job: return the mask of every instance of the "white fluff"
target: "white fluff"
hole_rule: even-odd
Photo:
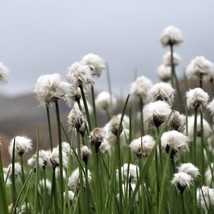
[[[142,76],[138,77],[135,81],[135,82],[132,83],[130,89],[130,94],[131,94],[142,99],[144,101],[146,98],[147,92],[152,86],[152,82],[151,80],[144,76]]]
[[[187,92],[186,93],[187,106],[190,110],[190,108],[195,109],[201,107],[206,107],[208,103],[209,97],[208,93],[203,90],[204,89],[198,88],[193,88],[195,89],[191,89]]]
[[[169,51],[167,52],[166,53],[163,57],[163,64],[166,66],[171,66],[171,52]],[[181,58],[177,53],[173,52],[173,64],[176,66],[180,64],[181,60]]]
[[[112,108],[115,109],[117,104],[117,101],[115,97],[108,92],[104,91],[100,92],[96,97],[95,102],[96,106],[99,111],[104,111],[108,110]]]
[[[160,39],[161,42],[164,47],[167,46],[171,45],[175,45],[179,44],[183,42],[183,37],[181,31],[177,28],[173,26],[169,26],[165,28],[162,33]]]
[[[32,150],[32,140],[30,138],[23,136],[17,136],[13,138],[10,142],[10,144],[8,148],[9,153],[11,158],[12,158],[13,154],[13,145],[14,147],[15,157],[17,157],[17,155],[21,156],[25,153]]]
[[[144,157],[148,157],[153,148],[155,144],[155,142],[152,136],[148,135],[145,135],[145,136],[138,138],[132,141],[129,146],[132,152],[139,158]]]
[[[201,79],[206,81],[212,79],[213,81],[214,75],[214,64],[205,58],[206,57],[200,56],[195,57],[197,58],[192,59],[189,65],[187,66],[186,73],[187,78],[192,79],[197,79],[201,78]]]
[[[170,81],[171,77],[171,67],[169,66],[164,65],[160,65],[157,69],[157,74],[160,80],[164,82],[166,82]]]
[[[160,100],[165,101],[171,105],[173,104],[174,100],[175,93],[175,89],[172,87],[170,83],[160,82],[155,84],[148,90],[147,97],[147,102],[154,102]]]
[[[81,63],[84,65],[88,65],[91,69],[92,75],[94,75],[100,77],[101,74],[104,69],[106,68],[104,59],[103,59],[99,56],[95,54],[91,53],[90,53],[86,55],[82,58]]]
[[[168,131],[163,133],[161,137],[161,145],[164,150],[165,151],[170,148],[172,152],[173,151],[174,152],[176,156],[187,151],[189,151],[189,146],[188,144],[189,138],[185,135],[177,131],[173,130],[172,131]],[[169,148],[167,148],[168,146]]]
[[[160,122],[161,124],[165,122],[165,121],[169,116],[171,112],[171,109],[168,103],[164,101],[155,101],[157,102],[152,102],[145,105],[143,110],[144,120],[144,124],[151,125],[155,125],[155,121],[156,119],[160,120]]]
[[[184,172],[191,176],[194,180],[195,179],[200,175],[199,169],[191,163],[183,163],[185,164],[181,164],[178,168],[178,172]]]

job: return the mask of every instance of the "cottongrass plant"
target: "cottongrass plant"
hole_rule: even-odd
[[[164,65],[160,65],[157,69],[157,75],[161,81],[166,82],[170,82],[171,74],[171,67],[169,66],[167,66],[163,64]]]
[[[175,69],[176,67],[180,62],[180,56],[177,55],[174,51],[174,47],[182,43],[183,41],[183,36],[180,30],[174,26],[172,24],[164,29],[161,35],[160,40],[160,41],[164,48],[165,47],[169,46],[170,47],[170,51],[164,56],[164,64],[170,66],[171,68],[171,83],[173,87],[175,86],[180,100],[182,100],[182,96],[180,90],[178,80],[178,76]],[[179,108],[183,108],[181,104]]]
[[[49,148],[45,151],[42,146],[44,140],[40,137],[40,128],[37,129],[37,138],[34,143],[29,137],[17,136],[12,139],[9,148],[11,163],[4,168],[1,158],[1,144],[0,148],[0,213],[42,213],[46,214],[71,213],[159,213],[212,213],[214,209],[213,136],[213,101],[209,100],[210,94],[203,88],[187,89],[186,96],[180,98],[178,88],[173,86],[177,82],[176,78],[175,67],[180,63],[180,59],[173,50],[174,46],[181,43],[183,39],[181,32],[177,28],[170,26],[164,30],[161,36],[161,42],[164,47],[169,46],[171,50],[165,56],[162,69],[158,74],[163,82],[153,84],[146,76],[139,76],[131,85],[130,91],[121,108],[118,101],[111,92],[101,92],[95,96],[94,87],[97,79],[107,67],[105,61],[100,56],[91,53],[85,56],[78,62],[73,63],[67,70],[66,81],[62,81],[59,74],[49,74],[40,76],[36,83],[34,91],[40,105],[46,108]],[[69,110],[66,123],[61,122],[60,100],[68,105]],[[203,66],[199,66],[201,73],[207,73],[211,81],[211,71],[212,63],[205,61]],[[186,110],[177,109],[175,100],[181,103],[185,99]],[[97,116],[98,111],[104,115],[102,121]],[[30,157],[26,154],[33,148],[34,152]],[[50,114],[50,108],[54,108],[55,115]],[[53,133],[57,133],[57,138],[53,140]],[[56,129],[53,125],[54,119],[57,124]],[[91,99],[87,99],[89,93],[91,93]]]
[[[197,57],[193,59],[187,67],[186,72],[186,74],[187,78],[191,79],[195,79],[199,80],[199,84],[200,88],[203,88],[203,81],[211,81],[211,83],[212,83],[214,75],[214,64],[205,58],[206,57],[201,56],[197,56]]]
[[[7,82],[7,77],[9,73],[9,69],[1,62],[0,63],[0,82],[3,83]]]

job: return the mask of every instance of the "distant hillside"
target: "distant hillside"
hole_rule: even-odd
[[[47,146],[48,138],[46,108],[40,107],[38,102],[33,94],[28,94],[16,97],[10,97],[0,96],[0,131],[1,141],[3,145],[2,150],[3,155],[6,162],[8,161],[8,155],[7,148],[8,144],[12,138],[18,135],[24,135],[30,137],[35,143],[37,138],[37,128],[39,128],[40,134],[40,138],[42,143],[41,147],[46,148]],[[63,124],[66,124],[67,119],[67,115],[69,111],[68,107],[62,102],[60,102],[61,119]],[[56,139],[56,128],[54,108],[50,108],[53,125],[53,131],[54,139]]]
[[[34,94],[26,94],[16,97],[7,97],[0,94],[0,134],[2,145],[2,151],[4,158],[4,162],[8,164],[9,158],[7,148],[9,143],[12,138],[18,135],[25,135],[31,138],[36,144],[37,138],[37,131],[39,128],[40,136],[40,148],[49,148],[47,118],[46,113],[46,109],[40,106],[36,99]],[[70,110],[69,109],[64,102],[60,101],[60,103],[61,121],[66,130],[68,128],[67,123],[67,116]],[[184,92],[190,88],[194,88],[199,86],[198,81],[190,81],[188,86],[182,79],[179,84],[180,89],[183,97],[185,95]],[[55,145],[57,142],[57,133],[55,112],[54,107],[50,108],[51,115],[53,138]],[[97,117],[99,121],[99,126],[104,125],[107,121],[106,115],[101,114],[97,111]],[[115,112],[115,114],[121,112],[124,103],[124,99],[118,99],[118,107]],[[210,84],[204,85],[205,89],[211,96],[211,89]],[[176,99],[174,104],[175,108],[179,110],[180,104],[178,100]],[[88,94],[89,102],[91,96]],[[63,140],[66,140],[65,136],[63,136]]]
[[[40,148],[49,149],[49,140],[47,120],[46,109],[40,106],[34,94],[28,94],[15,97],[8,97],[0,95],[0,134],[2,145],[2,151],[5,164],[8,163],[9,159],[7,148],[9,143],[12,138],[18,135],[24,135],[34,140],[34,144],[36,144],[37,138],[37,131],[39,128],[40,138]],[[68,106],[62,101],[59,102],[60,110],[61,122],[68,132],[67,117],[70,110]],[[50,108],[53,137],[54,144],[57,144],[57,131],[55,110],[54,106]],[[107,121],[106,115],[101,114],[97,111],[97,115],[99,122],[99,126],[104,125]],[[118,113],[121,108],[123,101],[119,99],[118,101],[119,103],[117,110],[114,112]],[[67,140],[65,136],[63,136],[63,140]],[[91,96],[88,95],[89,101]],[[34,150],[36,147],[34,145]]]

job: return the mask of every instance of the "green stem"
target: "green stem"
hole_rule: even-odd
[[[182,213],[186,213],[185,205],[184,200],[184,194],[182,194],[184,193],[180,194],[181,203],[182,209]]]
[[[94,87],[92,84],[91,88],[92,102],[93,109],[94,119],[94,124],[96,128],[97,126],[97,116],[96,112],[95,97]]]
[[[87,134],[89,135],[90,133],[89,134],[89,129],[87,124],[85,124]],[[80,110],[81,112],[82,110],[82,108],[79,102],[78,101],[78,106]],[[63,126],[61,125],[62,130],[63,128]],[[65,132],[64,133],[65,135]]]
[[[122,201],[123,197],[122,184],[122,180],[121,165],[121,156],[120,147],[120,143],[118,139],[116,142],[116,146],[117,162],[118,173],[119,183],[119,201],[121,212],[123,211],[123,205]]]
[[[204,141],[204,134],[203,119],[203,113],[201,108],[200,113],[200,117],[201,133],[201,156],[202,160],[201,161],[202,165],[202,169],[201,172],[205,172],[205,166],[204,151],[205,144]],[[202,173],[202,182],[203,184],[205,180],[204,173]]]
[[[99,161],[100,163],[99,158],[99,150],[98,152],[94,151],[95,159],[94,158],[95,162],[95,167],[96,165],[95,173],[95,177],[96,193],[96,212],[98,213],[102,213],[102,192],[101,188],[102,189],[100,177],[100,166]]]
[[[36,156],[36,171],[34,187],[35,188],[34,191],[34,207],[33,211],[35,211],[32,213],[37,214],[38,212],[38,206],[39,202],[38,197],[38,191],[39,175],[39,149],[40,133],[38,128],[37,131],[37,141]]]
[[[199,79],[199,86],[202,90],[203,88],[203,76],[204,75],[200,74]]]
[[[44,192],[45,196],[45,204],[48,208],[48,202],[49,204],[48,199],[47,190],[48,192],[47,188],[46,177],[46,170],[47,169],[43,168],[43,174],[44,184],[45,194]]]
[[[179,82],[175,71],[174,73],[174,77],[176,86],[176,90],[178,95],[179,103],[181,109],[179,110],[183,111],[184,107],[182,104],[183,104],[183,100],[180,89],[179,84]]]
[[[193,164],[197,163],[196,162],[196,144],[197,130],[197,109],[196,107],[194,114],[194,127],[193,142],[193,146],[192,144],[193,148],[193,154],[192,158],[193,160]]]
[[[156,127],[156,138],[158,145],[159,149],[160,163],[160,171],[163,172],[163,158],[162,151],[161,142],[160,135],[160,131],[158,127]]]
[[[57,123],[58,139],[59,156],[60,178],[60,188],[61,200],[61,204],[62,212],[63,214],[64,206],[64,196],[63,198],[64,187],[63,170],[63,165],[62,148],[62,142],[61,127],[59,105],[57,100],[55,101],[56,115]]]
[[[197,193],[196,182],[194,182],[193,189],[193,208],[194,212],[192,213],[197,213],[197,195],[196,191]],[[201,192],[201,189],[200,190]]]
[[[140,99],[140,128],[141,136],[144,136],[144,122],[143,119],[144,121],[143,108],[143,101],[141,97]]]
[[[89,128],[89,133],[92,129],[91,122],[90,120],[90,116],[88,108],[86,99],[84,91],[85,90],[81,87],[80,87],[82,99],[83,99],[83,102],[86,114],[88,124]]]
[[[213,97],[214,95],[214,82],[212,78],[210,81],[211,89],[211,93]]]
[[[156,195],[155,199],[156,197],[156,201],[157,213],[158,211],[160,199],[159,201],[160,184],[160,177],[159,173],[160,169],[159,171],[158,158],[158,153],[156,149],[155,154],[155,165],[156,171],[155,169],[156,175],[157,180],[156,178],[157,182],[156,183]]]
[[[17,207],[19,203],[19,202],[21,199],[22,194],[24,193],[23,199],[22,199],[23,201],[19,204],[23,204],[25,199],[26,199],[26,196],[29,191],[29,189],[31,186],[31,181],[33,177],[34,176],[32,176],[34,172],[32,171],[34,170],[31,170],[28,175],[26,179],[24,184],[22,185],[21,190],[20,189],[18,196],[17,195],[16,205],[15,203],[14,207]],[[27,206],[27,203],[26,204]]]
[[[14,138],[13,145],[13,149],[12,154],[13,152],[12,157],[12,177],[11,175],[12,179],[11,179],[12,181],[12,192],[13,204],[15,204],[17,196],[16,188],[15,179],[15,140]]]
[[[52,152],[53,147],[52,132],[51,126],[50,115],[49,105],[47,103],[46,105],[46,111],[47,115],[48,125],[49,136],[50,148]]]
[[[51,207],[50,213],[54,213],[58,214],[59,212],[58,204],[57,189],[56,181],[55,172],[55,167],[53,167],[52,172],[52,180],[51,195],[51,204],[50,209]],[[53,198],[54,200],[54,204],[55,212],[53,209]]]
[[[107,78],[108,86],[109,94],[111,95],[110,98],[110,102],[111,106],[110,104],[110,108],[109,112],[112,114],[113,114],[113,110],[112,99],[112,92],[111,81],[109,68],[108,64],[106,64],[106,68]]]
[[[171,83],[174,88],[174,83],[175,69],[173,57],[173,46],[171,43],[170,48],[170,53],[171,67]]]
[[[163,198],[165,191],[164,192],[165,186],[165,185],[167,174],[167,172],[169,165],[170,154],[169,156],[168,154],[167,159],[164,166],[163,174],[161,183],[160,196],[159,204],[158,209],[158,214],[160,214],[164,213],[163,210],[163,200],[164,196]]]
[[[172,170],[172,174],[174,174],[176,171],[175,164],[174,155],[170,158]],[[171,152],[170,151],[170,153],[171,153]],[[170,155],[169,154],[169,156],[170,156]]]
[[[21,178],[23,185],[25,181],[25,177],[24,168],[23,158],[24,157],[20,156],[21,170]]]
[[[1,149],[1,145],[0,147],[0,187],[1,185],[0,192],[0,196],[1,194],[0,201],[0,209],[2,212],[3,213],[8,214],[7,200],[6,191],[4,179],[3,168],[2,160]]]

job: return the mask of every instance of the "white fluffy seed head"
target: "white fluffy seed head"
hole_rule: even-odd
[[[184,131],[185,123],[186,118],[185,117],[184,115],[179,113],[178,111],[174,111],[169,121],[169,124],[172,129],[177,131],[182,132]]]
[[[186,73],[187,78],[192,79],[201,79],[206,81],[207,80],[213,80],[214,76],[214,67],[213,63],[208,60],[202,56],[197,56],[197,57],[193,59],[189,65],[187,66]]]
[[[70,202],[72,202],[74,198],[75,195],[73,191],[72,192],[71,190],[67,192],[68,194],[68,198]],[[65,199],[66,197],[66,192],[64,192],[63,195]]]
[[[214,98],[207,106],[207,108],[209,111],[212,117],[214,116]]]
[[[170,83],[162,82],[155,84],[148,90],[147,97],[147,102],[154,102],[159,100],[164,101],[165,101],[171,105],[173,104],[174,100],[175,93],[175,89],[172,87]]]
[[[141,76],[139,77],[135,80],[136,81],[132,83],[130,89],[130,94],[131,94],[142,99],[144,102],[146,99],[147,92],[152,86],[152,81],[146,77],[145,76]]]
[[[133,164],[129,164],[125,163],[121,168],[122,178],[124,181],[127,181],[127,177],[128,178],[128,182],[136,182],[138,177],[139,177],[139,168],[138,166]],[[119,175],[119,171],[118,168],[116,172],[118,178]]]
[[[187,151],[189,151],[189,146],[188,144],[189,138],[185,135],[177,131],[173,130],[172,131],[168,131],[163,133],[161,137],[161,145],[164,151],[168,153],[173,157],[177,157],[181,154]]]
[[[89,66],[88,65],[84,65],[78,62],[74,62],[68,69],[68,72],[66,76],[69,83],[70,83],[76,86],[76,87],[85,88],[89,85],[95,84],[93,78],[91,74],[91,70]]]
[[[66,82],[61,82],[61,84],[64,89],[65,93],[64,98],[65,96],[65,100],[69,107],[73,107],[73,106],[75,102],[79,103],[81,99],[81,93],[80,88],[73,84]]]
[[[143,110],[144,118],[144,124],[150,125],[158,127],[162,125],[170,115],[171,111],[171,109],[168,103],[164,101],[155,101],[157,102],[152,102],[145,105]]]
[[[92,114],[93,110],[93,109],[89,101],[87,99],[86,102],[89,114]],[[80,99],[80,106],[83,113],[84,114],[86,114],[85,108],[84,104],[83,99]]]
[[[50,180],[48,179],[41,179],[39,182],[39,188],[41,192],[43,191],[47,191],[50,195],[51,192],[52,184]]]
[[[94,128],[91,132],[89,136],[89,141],[92,147],[93,146],[95,147],[95,151],[98,152],[99,148],[103,141],[105,136],[105,132],[104,132],[103,128],[98,127]]]
[[[147,157],[148,157],[153,148],[155,144],[154,138],[149,135],[145,135],[145,136],[139,138],[132,141],[129,146],[131,150],[138,158]]]
[[[78,168],[74,170],[68,180],[68,186],[72,189],[78,189],[80,184],[80,179],[79,168]],[[88,182],[90,182],[92,178],[91,177],[91,173],[88,169],[87,174],[88,177],[87,178]],[[82,172],[83,181],[83,185],[85,185],[86,181],[85,175]]]
[[[162,33],[160,39],[161,42],[164,47],[166,46],[173,45],[177,45],[183,42],[183,37],[181,31],[177,28],[173,26],[169,26],[165,28]]]
[[[22,168],[21,170],[21,164],[19,162],[15,162],[14,165],[14,175],[15,179],[18,179],[19,178],[21,174],[21,173]],[[13,165],[11,164],[10,163],[6,169],[5,168],[5,173],[8,177],[9,180],[7,181],[11,182],[12,181],[13,171]]]
[[[60,172],[60,168],[58,165],[55,169],[55,177],[58,179],[62,178],[61,177]],[[62,168],[62,176],[64,180],[65,180],[67,176],[67,172],[66,172],[65,168]]]
[[[171,77],[171,67],[169,66],[164,65],[160,65],[157,69],[157,74],[160,80],[164,82],[166,82],[170,81]]]
[[[193,116],[188,117],[188,136],[191,141],[193,140],[195,134],[196,136],[196,142],[201,142],[201,136],[202,132],[201,127],[201,119],[200,115],[197,116],[196,133],[194,133],[194,125],[195,117]],[[203,122],[202,120],[203,126],[203,135],[205,139],[209,137],[211,135],[212,131],[212,130],[208,122],[203,118]],[[187,127],[185,127],[184,133],[186,133],[186,131]]]
[[[209,207],[214,205],[214,189],[212,188],[207,187],[209,186],[202,186],[201,188],[197,189],[197,202],[198,206],[201,206],[207,214]]]
[[[14,148],[14,152],[15,158],[17,155],[21,156],[25,154],[27,152],[32,150],[32,140],[30,138],[23,136],[17,136],[12,139],[8,148],[9,153],[11,158],[13,157],[13,150]]]
[[[205,181],[206,185],[211,186],[213,185],[214,181],[214,163],[212,162],[207,168],[205,172]]]
[[[65,91],[63,86],[61,83],[61,79],[59,74],[55,73],[56,74],[51,74],[41,75],[37,80],[36,85],[35,83],[34,93],[35,93],[37,98],[41,105],[48,105],[54,102],[58,99],[64,97],[65,93]]]
[[[180,173],[175,173],[173,179],[171,181],[172,185],[178,188],[178,189],[182,194],[185,189],[190,187],[192,183],[193,179],[191,176],[184,172],[178,172]]]
[[[89,157],[93,154],[92,153],[90,149],[85,145],[86,146],[82,146],[80,150],[81,154],[81,157],[83,161],[87,164],[88,162]]]
[[[130,124],[130,120],[128,116],[125,114],[124,113],[122,123],[123,127],[128,129]],[[117,116],[121,121],[122,115],[122,114],[117,114]]]
[[[110,143],[105,139],[104,139],[100,146],[99,151],[100,149],[100,153],[101,152],[104,154],[111,155],[112,149],[112,144]]]
[[[163,57],[163,64],[166,66],[171,66],[171,52],[169,51],[167,52],[166,53]],[[174,66],[176,66],[180,64],[181,60],[181,58],[177,53],[173,52],[173,62]]]
[[[2,63],[0,61],[0,82],[5,83],[3,82],[7,82],[7,77],[9,73],[9,69]]]
[[[86,129],[86,121],[85,117],[77,105],[74,105],[70,112],[68,116],[68,123],[70,127],[70,129],[76,129],[76,131],[80,133],[83,137]]]
[[[59,150],[58,146],[54,148],[53,149],[50,156],[50,161],[53,167],[54,168],[58,167],[60,165],[59,154]],[[67,168],[69,161],[70,156],[66,153],[67,152],[62,151],[62,163],[63,167]]]
[[[98,110],[102,112],[105,112],[111,108],[115,109],[117,105],[117,101],[115,97],[108,92],[104,91],[102,92],[101,92],[96,96],[95,103]]]
[[[191,163],[183,163],[185,164],[181,164],[178,168],[178,172],[184,172],[191,176],[194,180],[195,179],[200,175],[199,169]]]
[[[63,141],[62,144],[62,151],[68,155],[66,156],[71,156],[72,154],[72,150],[71,145],[67,142]]]
[[[92,74],[93,75],[100,77],[100,74],[101,76],[103,70],[106,68],[104,59],[103,59],[99,56],[95,54],[91,53],[90,53],[86,55],[82,58],[81,63],[84,65],[86,65],[90,67]]]
[[[123,130],[123,124],[121,122],[120,118],[117,116],[113,116],[110,121],[109,124],[109,129],[110,133],[114,135],[115,136],[120,136]]]
[[[199,108],[206,107],[208,103],[209,97],[208,93],[203,90],[204,89],[198,88],[194,88],[196,89],[191,89],[187,92],[186,93],[187,106],[190,110],[190,108],[195,109]]]
[[[46,167],[49,163],[50,164],[51,151],[49,150],[45,151],[47,150],[40,150],[39,153],[38,162],[38,166],[42,168]],[[36,164],[37,158],[35,153],[29,160],[28,158],[28,165],[32,167],[33,168],[35,168],[37,163]]]

